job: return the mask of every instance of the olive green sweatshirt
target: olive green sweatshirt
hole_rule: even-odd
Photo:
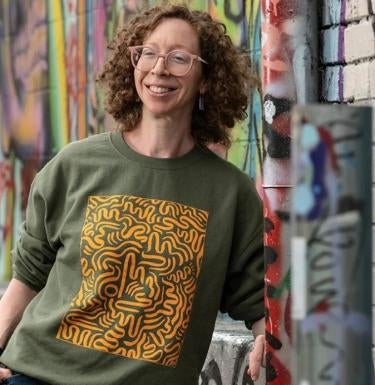
[[[242,172],[207,149],[196,147],[181,157],[164,159],[148,157],[135,152],[124,142],[119,132],[101,134],[70,144],[55,157],[37,174],[31,189],[26,215],[16,247],[13,252],[14,276],[38,293],[27,308],[21,321],[9,341],[1,360],[12,369],[54,385],[196,385],[210,342],[218,310],[226,312],[235,319],[244,320],[248,325],[263,316],[263,218],[261,204],[251,180]]]

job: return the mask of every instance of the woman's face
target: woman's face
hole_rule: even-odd
[[[164,58],[159,57],[153,69],[147,72],[143,72],[136,69],[134,70],[135,83],[138,94],[143,103],[143,114],[149,113],[155,116],[167,116],[180,119],[186,116],[190,117],[192,112],[195,101],[199,93],[205,91],[205,85],[202,74],[202,63],[196,60],[194,60],[191,70],[185,76],[174,76],[170,74],[165,66]],[[143,44],[151,47],[161,54],[166,54],[173,50],[183,50],[195,55],[200,55],[199,42],[198,35],[190,24],[182,19],[172,18],[167,18],[160,23],[145,39]]]

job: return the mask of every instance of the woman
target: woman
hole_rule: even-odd
[[[0,306],[0,347],[6,347],[0,359],[8,367],[0,371],[4,383],[12,384],[93,385],[196,384],[208,349],[218,309],[245,321],[247,326],[261,329],[263,324],[263,291],[262,208],[253,185],[244,174],[205,148],[209,142],[229,144],[229,128],[245,116],[251,79],[247,60],[236,52],[222,24],[213,21],[208,14],[190,10],[182,6],[154,7],[138,15],[112,41],[113,53],[99,78],[108,86],[107,109],[119,123],[120,130],[95,136],[70,144],[38,173],[31,189],[25,222],[14,253],[14,276]],[[257,377],[263,350],[264,336],[258,336],[251,364],[251,376]]]

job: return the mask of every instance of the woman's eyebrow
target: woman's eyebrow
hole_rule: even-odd
[[[173,44],[171,45],[167,45],[168,49],[167,52],[178,49],[183,50],[189,52],[191,52],[191,50],[185,46],[180,44]],[[159,49],[160,49],[160,47],[158,43],[148,42],[143,44],[144,46],[148,46],[152,48]]]

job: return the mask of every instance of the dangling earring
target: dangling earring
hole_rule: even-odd
[[[204,111],[204,94],[202,93],[199,94],[198,106],[200,111]]]

